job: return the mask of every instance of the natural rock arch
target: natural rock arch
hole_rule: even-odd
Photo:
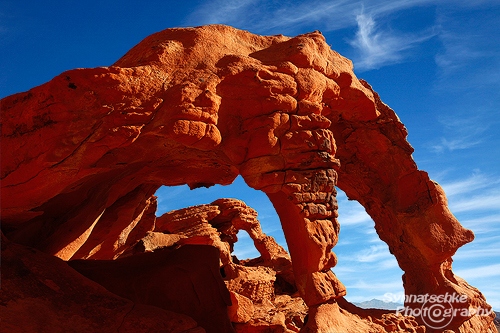
[[[322,304],[342,298],[346,290],[330,269],[336,265],[336,257],[331,251],[336,244],[339,228],[336,212],[335,185],[362,204],[373,219],[380,238],[385,241],[405,272],[403,279],[406,294],[433,294],[456,293],[468,295],[470,305],[487,307],[483,295],[451,272],[451,257],[459,247],[473,240],[472,232],[462,227],[449,210],[443,190],[417,167],[411,156],[413,150],[406,140],[407,132],[393,111],[383,103],[367,83],[356,78],[350,61],[330,49],[319,31],[289,39],[284,36],[263,37],[225,26],[207,26],[198,28],[170,29],[149,36],[110,67],[70,70],[37,88],[2,99],[2,231],[9,239],[67,260],[82,257],[92,251],[104,251],[100,242],[113,230],[119,230],[118,241],[105,245],[109,255],[129,245],[133,233],[142,232],[136,226],[154,223],[155,200],[151,197],[159,186],[187,184],[192,187],[230,184],[240,173],[250,187],[266,192],[279,214],[292,259],[296,286],[308,306],[318,309]],[[449,326],[486,330],[491,319],[457,317]]]

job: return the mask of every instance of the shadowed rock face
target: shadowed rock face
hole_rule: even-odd
[[[333,251],[339,231],[335,185],[362,204],[373,219],[380,238],[387,243],[404,271],[403,281],[406,294],[466,294],[469,300],[459,306],[488,307],[481,293],[451,272],[451,257],[459,247],[473,240],[472,232],[462,227],[449,210],[443,190],[417,167],[411,156],[413,150],[406,140],[407,132],[393,111],[383,103],[367,83],[356,78],[350,61],[331,50],[319,32],[289,38],[282,36],[263,37],[222,25],[184,29],[169,29],[148,37],[110,67],[71,70],[32,90],[2,99],[2,171],[2,231],[11,241],[34,247],[65,260],[80,258],[114,259],[155,228],[156,201],[153,194],[160,186],[188,184],[191,188],[230,183],[240,174],[251,187],[266,192],[279,214],[292,260],[295,283],[300,295],[312,310],[305,331],[319,331],[353,326],[349,322],[321,320],[329,316],[343,316],[336,303],[347,291],[330,269],[337,263]],[[493,323],[490,317],[457,317],[447,327],[484,333]],[[406,304],[417,308],[422,304]]]
[[[137,299],[133,300],[123,298],[107,290],[102,286],[80,275],[62,260],[33,249],[9,241],[2,235],[2,287],[0,291],[0,317],[2,321],[0,328],[1,333],[28,332],[90,332],[107,333],[111,332],[128,333],[145,333],[158,332],[181,333],[206,333],[205,329],[201,327],[189,316],[170,311],[154,306],[146,305]],[[185,272],[181,275],[184,280],[189,281]],[[164,274],[167,268],[163,267]],[[159,255],[165,259],[165,255]]]
[[[226,310],[227,306],[231,305],[229,293],[224,284],[219,273],[218,261],[219,257],[218,250],[212,246],[200,245],[187,245],[175,250],[164,249],[151,253],[145,253],[116,260],[78,260],[70,261],[69,265],[85,276],[98,283],[115,294],[140,304],[153,305],[163,309],[178,312],[193,317],[199,325],[205,329],[207,333],[233,332]]]

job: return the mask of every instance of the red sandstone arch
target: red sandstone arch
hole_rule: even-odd
[[[463,228],[448,209],[444,192],[419,169],[411,157],[412,149],[406,140],[406,130],[392,110],[380,101],[369,85],[354,76],[351,62],[330,49],[319,31],[293,38],[281,36],[263,37],[224,26],[209,26],[189,29],[169,29],[148,37],[110,67],[70,70],[43,85],[2,100],[2,231],[10,240],[37,248],[66,260],[105,249],[111,254],[128,245],[127,240],[137,226],[151,223],[155,203],[151,198],[158,186],[187,184],[192,187],[231,183],[240,173],[248,185],[267,194],[278,212],[292,257],[296,285],[310,308],[345,296],[345,288],[329,268],[335,267],[336,257],[331,251],[336,244],[338,231],[335,184],[351,198],[359,201],[375,221],[378,234],[389,246],[404,271],[404,287],[407,294],[458,292],[468,296],[471,304],[487,307],[483,295],[451,272],[451,257],[459,247],[473,239],[472,232]],[[486,329],[490,321],[474,318],[456,318],[450,327]],[[121,230],[116,243],[101,242],[114,230]]]

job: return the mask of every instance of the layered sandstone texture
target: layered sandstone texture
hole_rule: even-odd
[[[352,199],[359,201],[374,220],[377,234],[386,242],[404,272],[403,283],[407,295],[454,293],[467,296],[466,303],[454,304],[458,308],[489,308],[482,294],[452,272],[452,256],[459,247],[473,240],[472,232],[463,228],[449,210],[443,190],[415,165],[404,125],[367,83],[355,77],[351,62],[330,49],[321,33],[315,32],[293,38],[282,36],[260,36],[225,26],[216,25],[195,28],[169,29],[147,37],[110,67],[70,70],[29,91],[1,99],[2,138],[1,143],[1,226],[14,267],[9,280],[14,291],[30,273],[56,295],[84,291],[92,282],[70,268],[68,276],[76,281],[71,291],[49,276],[62,260],[99,261],[98,267],[147,267],[147,290],[139,288],[141,295],[121,294],[118,281],[141,281],[133,273],[117,275],[87,274],[103,285],[117,286],[117,291],[105,297],[122,297],[116,308],[126,309],[137,302],[169,311],[160,294],[169,295],[164,285],[157,288],[157,300],[141,299],[142,292],[152,296],[153,282],[169,275],[169,271],[141,258],[151,252],[183,258],[182,247],[200,244],[218,249],[220,272],[226,277],[222,286],[212,267],[195,270],[193,281],[205,276],[214,290],[206,294],[220,311],[207,319],[201,306],[185,310],[197,323],[186,322],[182,329],[195,329],[198,322],[206,331],[214,331],[210,318],[220,323],[219,333],[234,330],[245,332],[283,331],[283,324],[291,331],[314,332],[334,332],[433,331],[422,318],[397,318],[390,314],[363,313],[343,300],[347,290],[332,271],[337,260],[333,250],[338,238],[336,185]],[[291,256],[260,230],[253,211],[240,202],[227,200],[174,212],[155,218],[157,203],[154,194],[159,187],[187,184],[192,188],[231,183],[240,174],[250,187],[265,192],[278,212]],[[35,288],[9,295],[2,285],[2,326],[6,314],[29,309],[32,301],[49,298]],[[262,257],[247,263],[239,263],[230,256],[237,229],[249,233]],[[460,332],[488,332],[494,328],[492,316],[456,316],[445,328]],[[27,262],[15,270],[24,253],[50,256],[44,272]],[[53,317],[54,331],[65,331],[60,317]],[[137,316],[143,309],[136,307],[124,317]],[[82,311],[83,301],[65,311]],[[169,317],[170,312],[157,312],[157,316]],[[259,328],[256,318],[267,318]],[[91,327],[93,318],[85,321],[85,327]],[[227,326],[226,316],[234,323]],[[289,304],[298,305],[290,311]]]

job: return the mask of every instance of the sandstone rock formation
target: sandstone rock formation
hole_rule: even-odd
[[[1,181],[2,231],[10,241],[37,249],[62,259],[115,259],[153,248],[183,243],[209,243],[219,249],[229,288],[236,289],[237,279],[243,276],[250,281],[257,271],[281,272],[281,278],[298,291],[309,308],[308,322],[301,328],[303,332],[358,331],[394,331],[369,319],[373,316],[350,313],[343,299],[346,289],[332,271],[337,259],[332,251],[338,236],[336,185],[364,206],[375,222],[377,233],[388,245],[404,272],[403,281],[406,294],[467,294],[467,302],[453,305],[458,308],[488,307],[482,294],[452,272],[451,257],[459,247],[473,240],[472,232],[463,228],[449,210],[443,190],[417,167],[411,156],[413,150],[406,140],[406,130],[394,113],[365,82],[354,77],[351,62],[330,49],[319,31],[289,39],[283,36],[259,36],[225,26],[207,26],[187,29],[168,29],[148,37],[110,67],[70,70],[37,88],[2,99]],[[153,195],[160,186],[187,184],[192,188],[217,184],[230,184],[240,174],[248,185],[267,194],[279,214],[292,260],[292,268],[286,266],[287,255],[261,234],[247,213],[221,202],[196,212],[184,211],[155,219],[156,200]],[[264,264],[253,270],[231,261],[231,226],[248,231],[261,251]],[[492,316],[455,316],[446,328],[462,332],[487,332],[494,327]],[[273,290],[262,283],[244,297],[272,297]],[[234,214],[240,221],[225,229],[226,214]],[[237,313],[232,317],[244,322],[250,313]],[[400,321],[402,327],[411,326],[412,320]],[[225,222],[218,225],[217,215]],[[421,327],[424,318],[416,318]],[[165,233],[176,233],[175,239]],[[190,236],[197,229],[197,238]]]
[[[196,321],[189,317],[178,313],[139,303],[117,296],[98,284],[80,275],[62,260],[36,250],[11,242],[2,235],[2,286],[0,294],[0,332],[103,332],[137,333],[142,332],[202,333],[206,331],[197,325]]]
[[[211,203],[168,212],[157,219],[154,231],[149,233],[133,247],[132,253],[143,251],[155,251],[150,244],[156,244],[160,247],[175,247],[187,244],[199,244],[210,245],[220,250],[220,267],[231,296],[231,305],[228,310],[229,317],[237,332],[255,332],[272,328],[275,332],[297,332],[302,326],[308,309],[303,300],[297,294],[290,256],[273,238],[264,234],[257,218],[257,212],[240,200],[232,199],[220,199]],[[247,232],[261,256],[250,260],[240,260],[232,254],[239,231]],[[126,252],[123,256],[131,255]]]
[[[151,305],[170,311],[181,313],[192,317],[208,333],[234,332],[227,313],[227,306],[231,305],[230,296],[219,273],[219,253],[217,249],[211,246],[190,245],[174,250],[165,249],[153,252],[141,254],[115,260],[80,260],[70,261],[69,265],[85,276],[101,285],[115,294],[140,304]]]

